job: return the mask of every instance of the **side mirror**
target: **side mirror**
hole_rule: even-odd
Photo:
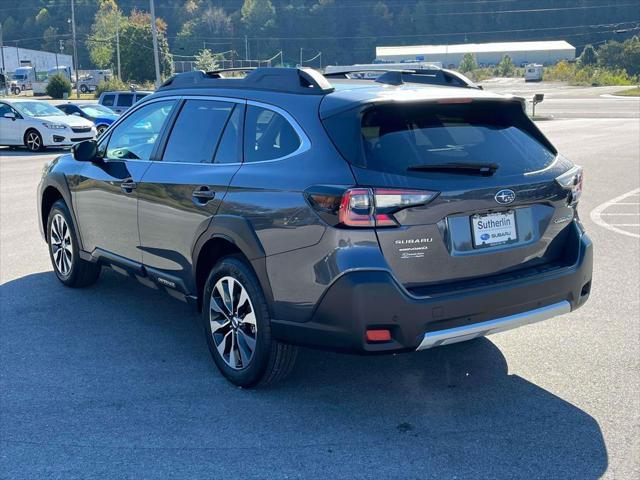
[[[96,140],[87,140],[76,144],[72,146],[72,151],[74,159],[78,161],[93,162],[100,160],[98,153],[98,148]]]
[[[533,98],[533,103],[535,104],[543,102],[544,98],[544,94],[535,94]]]
[[[12,112],[8,112],[4,114],[3,117],[6,118],[14,120],[16,119],[16,117],[15,113]]]

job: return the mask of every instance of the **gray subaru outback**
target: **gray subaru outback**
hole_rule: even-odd
[[[154,94],[135,104],[96,141],[78,143],[70,154],[60,156],[45,169],[38,191],[40,227],[48,246],[55,275],[64,284],[75,288],[95,283],[103,266],[194,305],[199,310],[211,355],[222,374],[233,383],[248,388],[282,379],[293,368],[298,344],[353,353],[376,354],[420,350],[479,337],[570,312],[581,306],[589,297],[592,274],[592,247],[576,212],[583,186],[582,170],[563,157],[528,118],[521,99],[488,93],[473,87],[405,83],[402,72],[386,72],[375,80],[329,79],[310,69],[256,69],[243,76],[235,72],[192,72],[173,76]]]

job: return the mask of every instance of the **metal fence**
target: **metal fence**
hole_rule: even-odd
[[[217,62],[219,69],[230,68],[264,67],[272,67],[272,60],[244,60],[240,59],[230,60],[224,60],[218,60]],[[196,70],[195,66],[196,62],[193,60],[185,60],[173,61],[174,71],[177,73],[187,72]]]

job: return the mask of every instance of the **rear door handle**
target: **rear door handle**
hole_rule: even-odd
[[[195,189],[192,193],[192,201],[197,205],[204,205],[215,198],[215,192],[211,190],[206,186],[202,186]]]
[[[137,186],[136,182],[135,182],[130,179],[128,179],[121,182],[121,188],[124,193],[129,194],[133,192],[133,191]]]

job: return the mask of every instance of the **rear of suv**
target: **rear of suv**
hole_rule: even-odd
[[[85,142],[47,168],[39,188],[40,223],[57,277],[69,287],[93,284],[103,265],[195,305],[200,311],[209,349],[219,370],[232,382],[246,388],[281,380],[293,367],[298,344],[361,354],[418,350],[475,338],[569,312],[583,305],[590,293],[593,249],[576,213],[583,185],[582,170],[561,156],[527,116],[519,99],[463,88],[406,84],[390,73],[375,81],[329,80],[307,69],[258,69],[241,78],[226,78],[227,72],[178,74],[124,115],[98,142]]]

